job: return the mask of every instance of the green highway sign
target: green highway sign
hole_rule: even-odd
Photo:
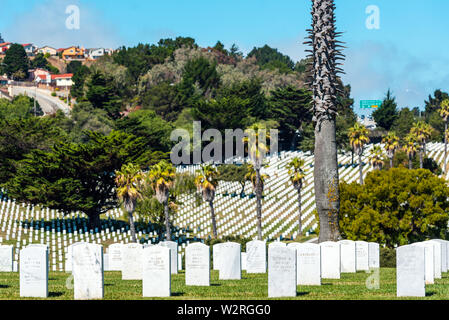
[[[360,108],[362,109],[366,109],[377,108],[381,106],[382,102],[381,100],[361,100],[360,103]]]

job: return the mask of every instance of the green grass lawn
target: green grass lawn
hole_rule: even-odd
[[[382,268],[380,274],[380,290],[369,290],[365,284],[370,274],[362,272],[355,274],[342,274],[341,280],[323,280],[321,286],[298,286],[296,300],[379,300],[386,299],[391,300],[396,299],[396,272],[394,268]],[[211,271],[211,287],[185,287],[185,277],[184,272],[172,277],[172,299],[187,300],[205,300],[209,299],[222,300],[248,300],[267,299],[267,275],[249,275],[243,272],[241,281],[218,281],[218,271]],[[104,287],[106,300],[130,300],[147,299],[142,297],[142,281],[122,281],[120,272],[105,272],[105,283]],[[70,274],[58,272],[51,272],[49,279],[49,299],[56,300],[73,299],[73,289],[66,289],[66,282]],[[19,295],[19,273],[0,273],[0,300],[14,300],[21,299]],[[437,279],[435,285],[426,285],[426,297],[417,299],[434,300],[449,299],[449,274],[444,274],[442,279]]]

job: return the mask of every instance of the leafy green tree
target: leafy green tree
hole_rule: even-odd
[[[390,90],[389,89],[380,107],[372,113],[373,119],[376,121],[377,125],[383,128],[388,131],[391,129],[394,123],[398,116],[397,104]]]
[[[240,196],[244,196],[245,185],[248,180],[247,175],[249,171],[249,165],[247,164],[240,165],[230,164],[221,165],[217,168],[220,173],[219,180],[221,181],[234,182],[238,182],[241,186]]]
[[[399,114],[392,127],[392,131],[396,132],[399,138],[404,139],[408,134],[413,126],[414,123],[416,118],[414,112],[408,108],[404,108],[400,110]]]
[[[74,211],[83,211],[89,218],[91,228],[100,228],[100,215],[118,206],[119,202],[115,188],[115,172],[127,163],[144,164],[151,158],[151,154],[145,150],[145,142],[140,138],[117,131],[113,131],[107,136],[93,132],[86,133],[90,139],[87,143],[80,144],[72,143],[58,143],[49,151],[33,150],[16,164],[16,174],[1,186],[7,190],[9,196],[19,201],[25,201],[29,203],[63,211],[67,213]]]
[[[136,207],[137,200],[142,197],[140,189],[143,179],[143,174],[139,166],[131,163],[127,164],[124,164],[121,169],[115,172],[115,180],[118,198],[122,201],[126,210],[128,214],[129,223],[130,227],[132,242],[137,243],[135,227],[133,215]]]
[[[304,124],[312,122],[312,114],[310,109],[311,101],[311,92],[304,89],[296,89],[290,86],[285,88],[280,88],[272,92],[269,101],[270,110],[269,113],[269,118],[275,120],[279,123],[280,130],[279,135],[279,145],[281,150],[289,149],[292,150],[296,150],[297,144],[300,139]]]
[[[67,64],[66,72],[69,73],[74,74],[78,72],[83,65],[81,61],[70,61],[68,65]]]
[[[72,65],[70,68],[72,68],[73,74],[72,80],[74,84],[71,88],[71,95],[76,98],[82,98],[85,94],[84,90],[85,82],[87,77],[90,73],[90,69],[86,66],[81,66],[75,70],[75,66]]]
[[[13,76],[14,80],[25,80],[28,76],[28,70],[30,62],[24,49],[22,45],[16,43],[11,45],[11,46],[6,52],[5,57],[3,60],[4,65],[4,70],[9,77]]]
[[[34,116],[43,116],[44,114],[37,100],[36,101],[36,105],[34,99],[24,95],[18,95],[10,102],[5,99],[0,99],[0,119],[10,120],[15,119],[21,119],[28,118]]]
[[[200,57],[193,60],[188,61],[184,69],[183,75],[183,79],[187,80],[190,83],[198,83],[199,87],[206,93],[207,93],[214,89],[218,88],[220,82],[220,78],[216,70],[216,63],[210,63],[205,57]]]
[[[286,73],[290,72],[294,69],[295,65],[291,58],[281,53],[276,49],[272,48],[267,45],[260,48],[254,48],[248,55],[248,57],[256,57],[258,65],[262,68],[271,69],[279,69],[280,72]]]
[[[154,192],[157,200],[164,206],[164,214],[166,233],[166,240],[171,242],[171,227],[169,211],[169,207],[170,191],[174,186],[176,175],[176,171],[172,164],[164,160],[152,166],[147,176],[147,180]]]
[[[434,175],[429,170],[409,170],[402,167],[389,170],[374,171],[369,173],[364,185],[342,183],[340,187],[341,194],[340,229],[344,238],[354,240],[360,240],[377,242],[392,247],[421,241],[433,238],[447,238],[447,231],[449,202],[447,196],[449,189],[445,180]]]
[[[114,87],[112,80],[99,72],[95,72],[87,85],[88,89],[86,96],[90,103],[96,108],[105,110],[111,118],[116,119],[120,117],[121,105],[121,100],[117,92]]]
[[[215,212],[213,204],[214,198],[215,200],[216,191],[219,182],[218,178],[220,173],[216,168],[210,165],[203,165],[200,170],[197,170],[197,175],[195,179],[195,184],[202,195],[204,201],[209,203],[210,208],[211,212],[211,220],[212,222],[213,236],[216,240],[218,236],[216,223]]]
[[[53,74],[59,74],[59,69],[51,65],[51,64],[47,59],[44,54],[40,53],[38,53],[30,63],[31,67],[34,68],[38,68],[45,69]]]

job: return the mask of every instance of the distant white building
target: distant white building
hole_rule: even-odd
[[[358,117],[357,121],[361,124],[365,126],[368,129],[372,130],[376,128],[377,127],[377,123],[376,123],[371,115],[370,116],[366,116],[362,115],[363,116],[358,116]]]
[[[30,56],[34,56],[36,51],[37,51],[37,47],[32,44],[22,44],[23,48],[24,48],[27,55]]]
[[[57,54],[57,49],[54,48],[49,46],[45,46],[43,47],[38,49],[37,52],[40,53],[44,54],[44,55],[48,53],[51,56],[56,56]]]

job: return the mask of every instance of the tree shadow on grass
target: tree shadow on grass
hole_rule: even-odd
[[[304,296],[310,294],[310,292],[297,292],[297,296]]]
[[[185,293],[181,292],[173,292],[172,291],[171,296],[176,297],[185,295]]]
[[[49,297],[59,297],[63,295],[65,293],[61,292],[49,292]]]
[[[223,286],[221,285],[223,284],[219,284],[213,283],[214,284],[210,284],[210,286],[215,287]]]
[[[0,285],[0,289],[5,289],[11,287],[8,285]]]
[[[425,296],[428,297],[432,296],[436,294],[436,292],[432,291],[430,292],[426,292]]]

